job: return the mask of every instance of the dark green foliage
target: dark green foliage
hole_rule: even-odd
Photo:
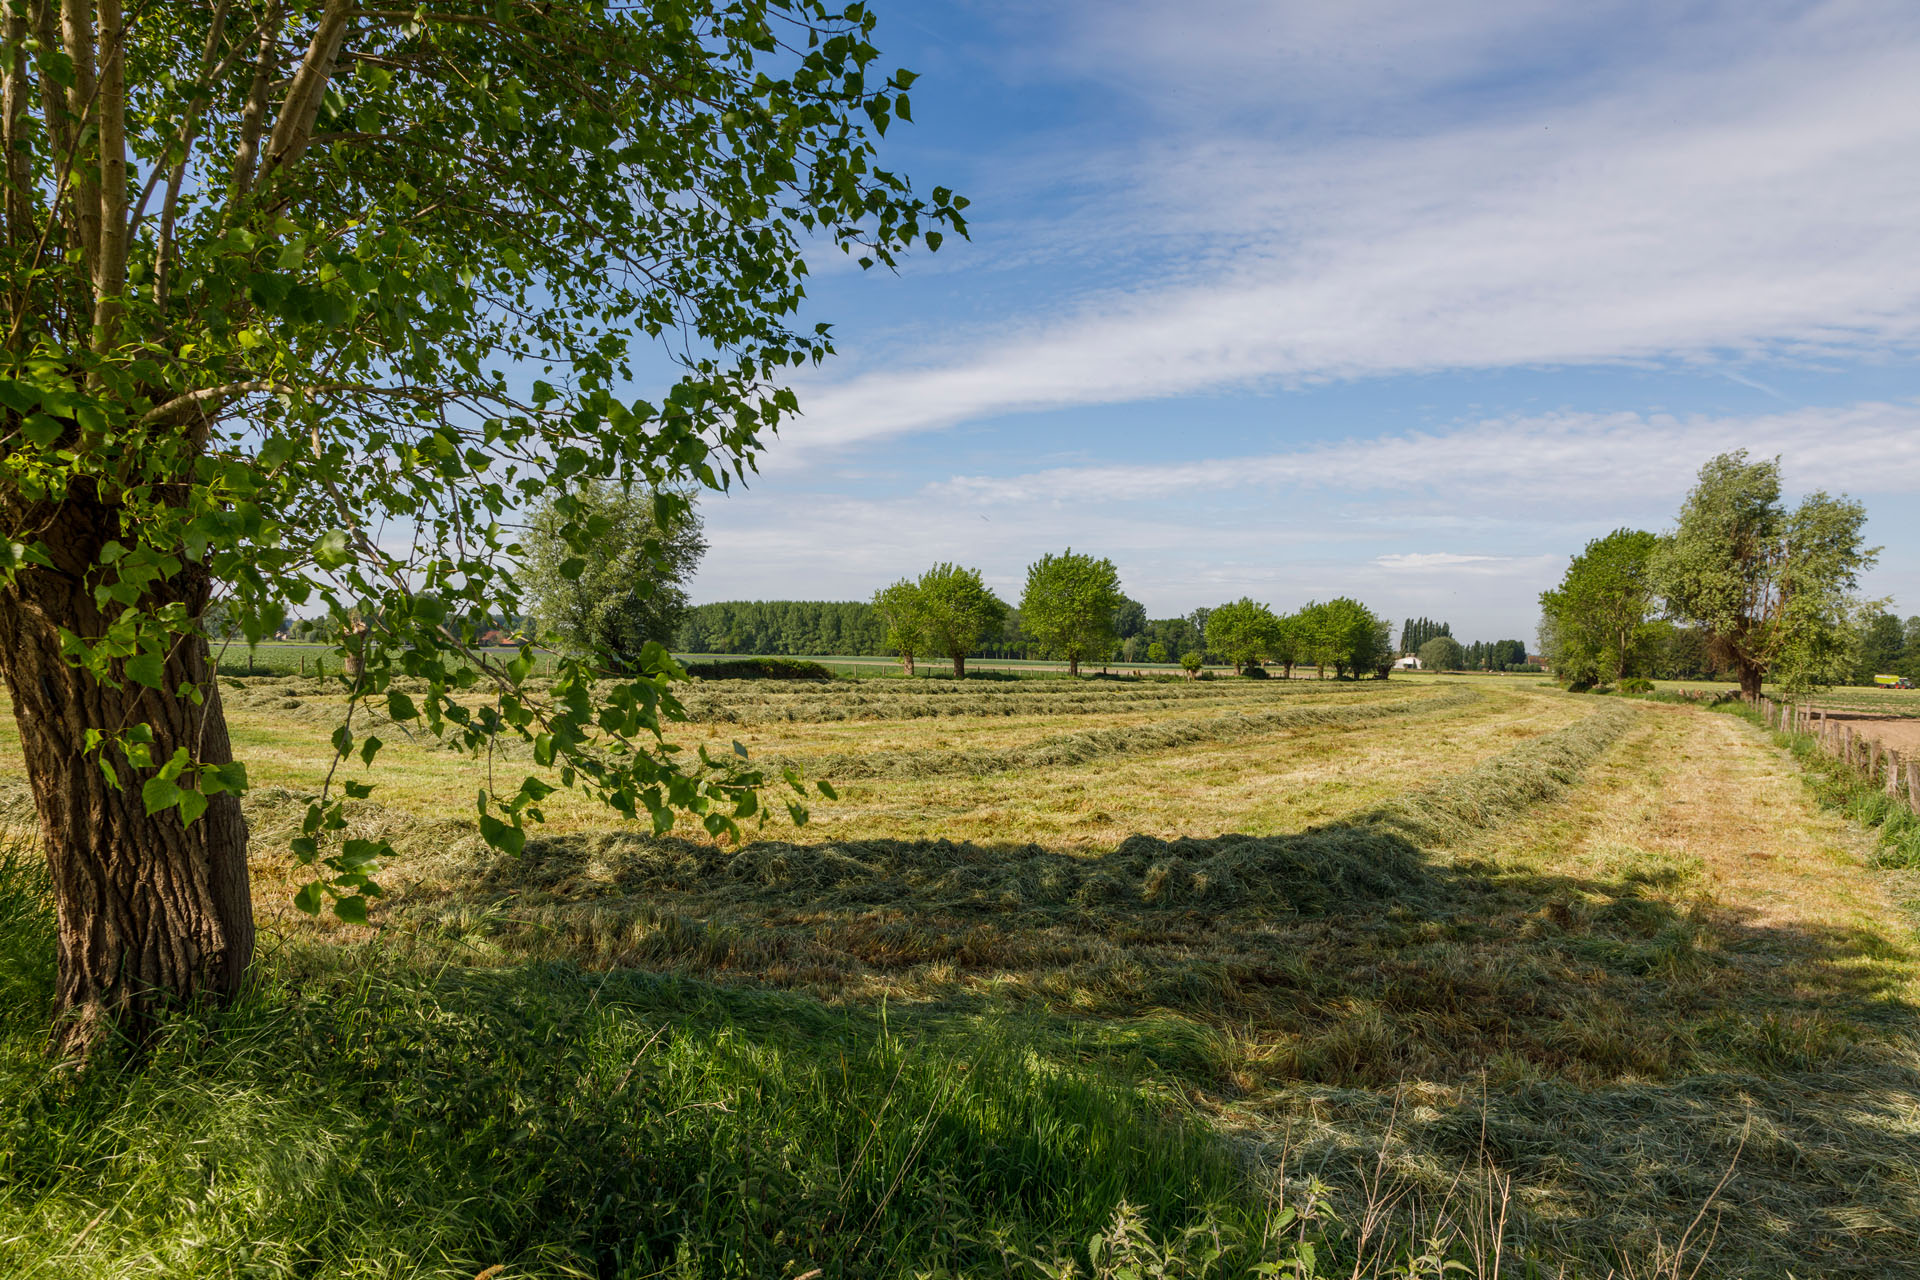
[[[1456,671],[1465,669],[1467,662],[1466,652],[1460,644],[1449,635],[1442,634],[1428,640],[1420,648],[1417,655],[1424,669],[1436,671]]]
[[[1911,679],[1920,673],[1920,648],[1909,643],[1909,631],[1920,631],[1920,619],[1910,619],[1911,627],[1885,608],[1874,610],[1858,623],[1858,655],[1853,682],[1864,685],[1872,684],[1876,675],[1902,675]]]
[[[1121,640],[1129,639],[1144,633],[1149,625],[1144,606],[1137,601],[1124,596],[1112,612],[1112,633]]]
[[[772,680],[831,681],[835,676],[830,669],[818,662],[773,658],[763,658],[691,663],[686,665],[687,672],[696,678],[710,680]]]
[[[691,606],[674,643],[677,652],[693,654],[886,656],[886,625],[868,602],[771,601],[734,601]]]
[[[1450,625],[1423,617],[1418,619],[1407,618],[1402,625],[1398,652],[1402,656],[1415,655],[1426,642],[1438,636],[1451,635]]]

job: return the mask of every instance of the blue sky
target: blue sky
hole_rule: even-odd
[[[749,488],[704,504],[711,549],[693,598],[856,598],[940,559],[972,564],[1012,600],[1032,558],[1068,546],[1112,557],[1129,592],[1160,616],[1249,594],[1289,609],[1309,598],[1352,593],[1389,617],[1443,616],[1465,637],[1532,636],[1538,596],[1586,540],[1621,525],[1664,529],[1702,461],[1731,447],[1782,457],[1789,491],[1842,490],[1866,502],[1883,559],[1864,587],[1920,613],[1920,5],[1869,1],[1709,3],[1534,0],[1173,3],[1169,0],[879,0],[884,61],[915,69],[914,124],[889,132],[886,162],[972,198],[973,238],[915,258],[897,276],[817,262],[812,317],[835,323],[841,357],[798,385],[805,416],[782,431]]]

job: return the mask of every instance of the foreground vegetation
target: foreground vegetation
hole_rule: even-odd
[[[1245,1275],[1266,1260],[1293,1274],[1402,1273],[1427,1244],[1490,1277],[1494,1244],[1541,1275],[1918,1276],[1920,1081],[1910,871],[1868,867],[1876,848],[1753,723],[1695,707],[1566,695],[1523,680],[1397,680],[1386,682],[712,684],[693,694],[697,730],[845,781],[811,826],[736,847],[607,827],[588,809],[563,809],[518,860],[494,855],[458,814],[488,761],[399,742],[384,803],[351,809],[356,834],[383,834],[404,852],[372,931],[292,913],[289,872],[270,852],[297,824],[296,796],[327,766],[321,684],[244,680],[228,690],[232,720],[262,775],[250,805],[261,906],[275,934],[263,983],[238,1011],[172,1023],[146,1063],[79,1080],[49,1072],[42,1053],[50,962],[31,860],[2,872],[6,989],[0,1043],[0,1271],[10,1275],[499,1275],[1108,1275],[1170,1255],[1169,1274]],[[26,816],[17,783],[0,815]]]

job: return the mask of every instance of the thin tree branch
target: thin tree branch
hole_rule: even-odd
[[[124,309],[128,227],[126,203],[127,196],[125,41],[125,16],[120,0],[98,0],[99,47],[103,60],[99,70],[98,143],[100,154],[98,205],[98,254],[94,266],[94,340],[96,352],[108,350],[116,341],[119,318]]]
[[[229,222],[253,187],[269,94],[277,58],[277,41],[283,17],[280,0],[272,0],[261,24],[255,69],[242,114],[239,148],[236,155],[228,214]]]
[[[264,182],[274,169],[293,166],[307,149],[344,38],[353,7],[351,0],[328,0],[314,33],[307,52],[288,89],[270,137],[260,180]]]

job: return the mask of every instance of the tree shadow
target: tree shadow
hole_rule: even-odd
[[[1688,896],[1685,868],[1645,859],[1612,876],[1553,873],[1446,856],[1378,816],[1285,836],[1132,837],[1105,854],[958,841],[758,842],[736,850],[616,831],[532,841],[519,860],[477,856],[399,894],[394,914],[416,926],[505,951],[804,993],[832,1003],[913,1005],[927,1025],[969,1026],[1014,1012],[1052,1024],[1085,1060],[1168,1081],[1266,1154],[1346,1180],[1384,1149],[1391,1175],[1439,1195],[1458,1170],[1488,1162],[1514,1179],[1527,1243],[1594,1257],[1639,1256],[1679,1236],[1737,1156],[1736,1176],[1716,1202],[1720,1234],[1705,1275],[1920,1275],[1919,1058],[1907,950],[1867,927],[1778,923]]]

